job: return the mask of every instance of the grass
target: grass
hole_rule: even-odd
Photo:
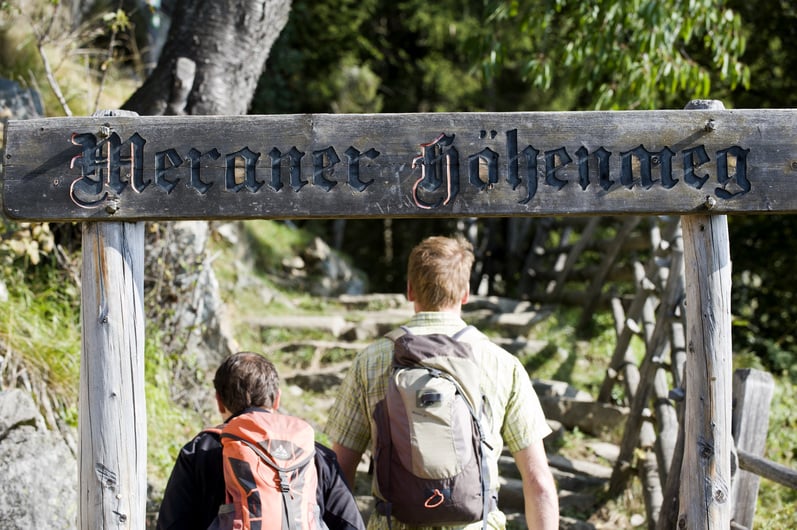
[[[40,266],[32,270],[28,277],[23,273],[25,269],[0,268],[8,291],[8,299],[4,304],[5,310],[0,312],[0,336],[5,350],[4,371],[16,360],[22,363],[17,368],[17,377],[24,377],[37,389],[42,383],[48,388],[53,407],[59,409],[62,419],[72,426],[77,426],[77,405],[80,350],[79,299],[75,285],[52,267]],[[19,381],[5,381],[13,385]],[[5,378],[14,375],[6,373]]]
[[[770,418],[765,457],[795,470],[794,463],[797,459],[797,421],[792,410],[797,397],[797,387],[787,379],[777,381],[770,411]],[[754,521],[755,528],[777,530],[787,528],[797,528],[797,491],[762,478],[759,488],[758,503]]]
[[[614,348],[614,333],[610,315],[606,314],[596,315],[598,334],[588,341],[578,338],[576,331],[576,326],[580,317],[578,308],[562,308],[540,323],[534,329],[534,339],[547,341],[547,345],[542,351],[520,358],[533,378],[566,381],[576,388],[596,396],[605,376]],[[643,350],[641,344],[634,342],[632,348],[641,356]]]
[[[172,362],[160,353],[157,338],[147,339],[145,350],[145,383],[148,446],[147,457],[147,478],[149,482],[158,485],[160,490],[165,485],[177,454],[184,443],[191,439],[196,433],[198,425],[205,425],[205,420],[194,410],[187,407],[176,407],[172,394],[171,375]]]

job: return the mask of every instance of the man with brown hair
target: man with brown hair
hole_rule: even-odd
[[[219,430],[203,430],[181,449],[166,487],[158,515],[157,530],[205,530],[212,524],[226,497],[221,441]],[[273,364],[259,353],[241,352],[229,356],[220,364],[213,378],[218,409],[225,423],[241,414],[254,409],[277,410],[280,404],[279,376]],[[314,459],[318,480],[316,499],[324,522],[330,530],[364,530],[364,524],[355,501],[332,451],[316,442]]]
[[[521,473],[525,503],[525,517],[529,529],[558,529],[558,497],[542,441],[551,432],[525,369],[517,358],[479,334],[481,338],[470,344],[479,367],[481,393],[487,401],[486,436],[492,451],[487,457],[491,484],[497,485],[497,462],[505,442]],[[440,333],[452,336],[468,326],[461,318],[462,305],[468,301],[471,270],[474,258],[471,245],[463,239],[436,236],[425,239],[412,250],[408,262],[407,298],[414,304],[415,316],[405,325],[415,335]],[[373,413],[379,402],[385,397],[393,363],[394,342],[388,338],[382,338],[369,346],[357,355],[339,390],[337,399],[330,413],[326,430],[349,484],[354,484],[356,470],[362,456],[368,450],[373,451],[377,433]],[[417,528],[380,514],[378,509],[368,520],[368,530]],[[495,507],[486,519],[490,528],[503,529],[506,525],[506,517]],[[481,528],[482,520],[458,528]],[[377,504],[383,501],[377,495]]]

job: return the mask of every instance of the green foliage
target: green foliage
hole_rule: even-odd
[[[747,216],[729,218],[730,245],[733,268],[732,308],[734,313],[733,340],[734,350],[738,352],[752,352],[760,358],[766,368],[776,374],[787,374],[793,382],[797,382],[797,368],[794,361],[797,354],[797,343],[793,331],[797,315],[793,272],[797,267],[797,254],[787,251],[784,242],[796,241],[797,235],[797,218],[793,216]]]
[[[584,2],[562,0],[528,3],[502,0],[492,2],[482,47],[481,64],[488,77],[506,67],[517,68],[535,89],[548,90],[562,86],[579,87],[579,105],[588,108],[624,109],[681,106],[690,99],[708,97],[712,90],[713,71],[717,73],[718,80],[733,87],[749,85],[749,69],[739,60],[745,45],[740,16],[722,3],[705,0],[662,2],[638,0],[623,2],[610,1]],[[521,39],[515,39],[517,27],[521,28]]]
[[[175,407],[172,384],[174,373],[175,359],[164,353],[161,345],[162,331],[149,327],[145,347],[145,385],[147,424],[147,476],[150,483],[165,485],[167,479],[179,451],[183,444],[196,434],[197,426],[205,424],[203,418],[195,411],[189,408]]]
[[[383,104],[383,97],[378,93],[380,81],[377,75],[372,71],[368,65],[360,65],[355,57],[347,56],[341,60],[339,69],[333,74],[332,85],[337,96],[332,105],[332,110],[336,113],[377,113],[381,111]]]
[[[473,67],[478,45],[487,30],[484,26],[485,7],[482,1],[446,1],[430,3],[417,0],[394,2],[383,0],[369,0],[361,2],[313,2],[298,0],[293,3],[291,18],[274,47],[253,104],[253,113],[328,112],[348,112],[356,108],[348,104],[355,97],[339,79],[355,63],[362,79],[357,83],[378,88],[377,95],[371,95],[370,89],[357,105],[373,113],[379,104],[383,112],[509,110],[538,108],[559,99],[566,90],[553,94],[534,93],[515,72],[507,70],[488,80]]]
[[[614,346],[614,333],[611,321],[611,315],[603,312],[594,316],[598,321],[597,327],[600,331],[589,341],[579,340],[575,331],[581,312],[576,308],[561,308],[537,325],[534,330],[534,337],[546,339],[547,344],[543,349],[531,355],[521,355],[520,359],[532,377],[567,382],[580,390],[596,395],[605,375]],[[637,348],[642,346],[638,343],[631,346]]]
[[[80,335],[79,317],[80,313],[78,289],[68,271],[57,267],[55,261],[53,236],[47,224],[14,223],[0,220],[2,235],[0,239],[0,279],[7,290],[7,301],[3,302],[5,311],[0,311],[0,341],[10,357],[15,356],[28,373],[34,385],[45,383],[52,393],[53,407],[63,414],[65,420],[73,422],[76,418],[77,382],[79,377]]]
[[[282,259],[298,254],[300,249],[306,246],[312,238],[307,232],[295,229],[291,225],[273,221],[264,221],[250,220],[243,223],[245,237],[250,242],[256,268],[264,272],[279,272],[282,267]]]
[[[657,2],[648,0],[587,2],[560,0],[521,2],[513,0],[423,2],[419,0],[396,2],[369,0],[358,4],[299,1],[294,2],[291,19],[275,46],[253,108],[255,112],[320,112],[356,108],[339,103],[347,94],[339,82],[340,73],[354,62],[372,82],[379,82],[379,97],[387,112],[493,110],[526,110],[560,108],[600,108],[617,109],[682,107],[690,99],[705,98],[720,91],[744,90],[750,86],[750,68],[741,60],[749,34],[740,15],[729,3],[704,0]]]
[[[6,277],[9,298],[5,310],[0,315],[0,338],[7,349],[17,355],[36,382],[44,382],[58,399],[57,405],[72,418],[77,396],[77,382],[79,378],[80,334],[79,317],[80,313],[75,286],[58,271],[49,266],[29,275],[15,274]]]
[[[792,44],[794,29],[797,24],[797,6],[792,2],[781,0],[768,0],[761,2],[750,2],[739,0],[731,0],[727,4],[741,16],[743,23],[742,28],[746,42],[742,60],[749,65],[751,83],[750,88],[739,86],[729,96],[737,108],[790,108],[797,107],[797,78],[794,74],[797,64],[797,54]]]
[[[0,219],[0,229],[2,229],[2,238],[0,238],[0,265],[4,274],[10,274],[13,269],[33,267],[39,264],[42,258],[52,253],[55,245],[54,238],[49,225],[45,223],[17,223]]]

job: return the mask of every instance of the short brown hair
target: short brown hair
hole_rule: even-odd
[[[422,310],[434,311],[452,307],[459,303],[469,288],[470,276],[474,258],[472,245],[462,237],[431,236],[423,240],[411,251],[408,262],[408,281],[412,289],[416,301]]]
[[[272,363],[260,354],[252,352],[238,352],[227,357],[218,368],[214,377],[214,386],[224,407],[230,412],[234,414],[250,407],[272,408],[277,399],[279,392],[279,377],[276,369]]]

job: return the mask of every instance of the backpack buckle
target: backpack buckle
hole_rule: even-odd
[[[439,404],[442,400],[442,395],[440,392],[432,391],[422,389],[417,391],[416,398],[416,408],[426,408],[433,405]]]

